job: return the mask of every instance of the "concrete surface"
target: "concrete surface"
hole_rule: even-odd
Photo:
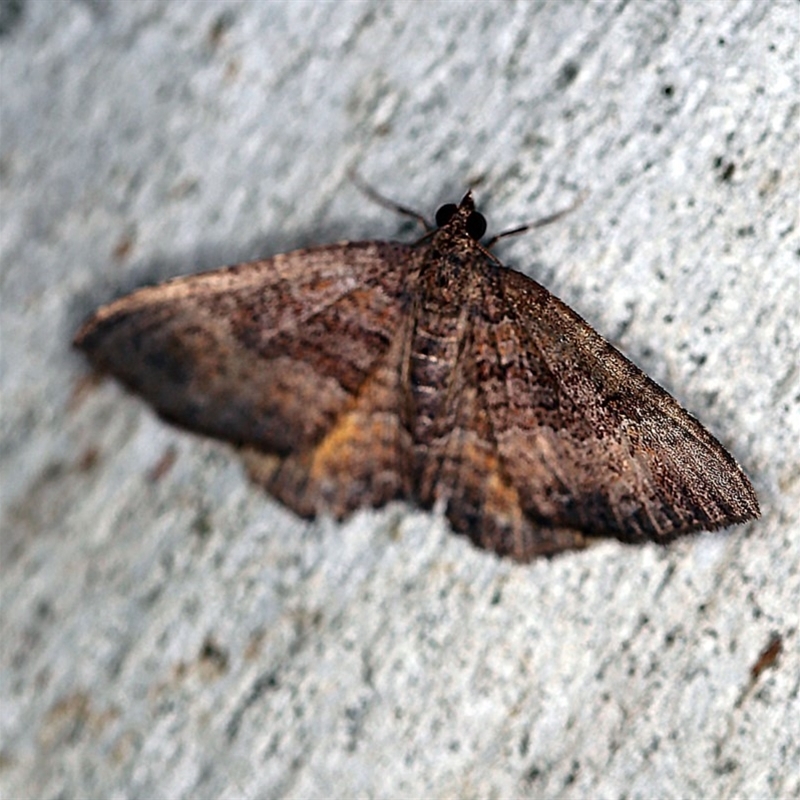
[[[0,6],[2,324],[0,442],[0,796],[7,798],[469,797],[718,798],[796,797],[800,791],[798,612],[800,605],[800,230],[800,4],[793,2],[302,3],[5,0]],[[146,281],[339,238],[415,237],[405,222],[365,199],[345,178],[352,164],[384,192],[427,213],[472,185],[494,231],[548,214],[588,190],[584,203],[560,223],[503,245],[501,258],[543,281],[669,389],[729,447],[755,482],[764,514],[753,524],[659,548],[606,543],[581,553],[520,567],[473,549],[435,516],[404,506],[359,514],[344,524],[303,522],[249,485],[227,447],[172,430],[111,382],[95,382],[68,343],[77,324],[93,307]],[[783,637],[783,654],[753,681],[750,671],[773,633]]]

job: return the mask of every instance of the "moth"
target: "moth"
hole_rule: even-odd
[[[303,518],[327,513],[340,520],[362,506],[379,507],[395,499],[443,509],[452,529],[481,547],[521,561],[582,547],[593,537],[613,537],[626,542],[667,542],[682,534],[740,523],[760,515],[752,484],[723,446],[681,406],[548,290],[522,273],[503,266],[481,242],[487,226],[468,192],[458,205],[444,205],[436,215],[437,226],[415,243],[372,241],[332,243],[177,279],[142,289],[98,309],[79,329],[74,341],[97,369],[110,373],[153,406],[162,418],[183,428],[229,442],[242,451],[251,479]]]

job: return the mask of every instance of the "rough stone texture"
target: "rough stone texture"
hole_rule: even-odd
[[[796,2],[510,3],[347,3],[46,2],[4,3],[0,12],[0,245],[2,249],[0,385],[0,795],[4,797],[413,797],[780,797],[800,793],[798,614],[800,603],[800,240],[797,197],[800,193],[800,11]],[[384,192],[427,213],[471,187],[495,231],[547,214],[588,190],[584,203],[565,220],[500,248],[502,259],[541,280],[681,400],[736,456],[757,486],[764,517],[750,525],[661,547],[608,544],[523,567],[502,561],[449,534],[443,519],[402,505],[358,514],[345,524],[303,522],[251,486],[226,447],[170,429],[111,382],[94,382],[68,341],[88,310],[146,281],[336,239],[414,237],[404,222],[364,199],[345,178],[352,164]],[[784,654],[750,686],[750,669],[774,632],[784,637]]]

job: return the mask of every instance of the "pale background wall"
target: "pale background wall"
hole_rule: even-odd
[[[785,797],[800,792],[798,613],[800,546],[800,232],[800,6],[797,2],[404,2],[314,3],[7,0],[0,4],[0,245],[2,249],[0,356],[0,797],[606,797]],[[405,222],[364,199],[345,178],[352,164],[384,192],[428,213],[472,185],[494,231],[547,214],[588,189],[587,200],[562,222],[501,247],[501,257],[545,283],[679,398],[733,451],[755,483],[765,516],[754,524],[660,548],[608,544],[526,567],[499,560],[449,534],[443,520],[404,506],[362,513],[343,525],[303,522],[249,485],[226,447],[172,430],[111,382],[91,384],[85,363],[68,347],[74,328],[93,307],[146,281],[339,238],[414,237]],[[784,653],[748,692],[749,670],[773,632],[784,637]]]

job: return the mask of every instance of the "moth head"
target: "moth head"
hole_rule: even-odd
[[[459,205],[451,204],[442,205],[437,211],[435,218],[437,227],[442,228],[448,225],[462,225],[468,236],[476,241],[480,240],[486,232],[487,225],[485,217],[475,210],[471,190],[464,197]]]

